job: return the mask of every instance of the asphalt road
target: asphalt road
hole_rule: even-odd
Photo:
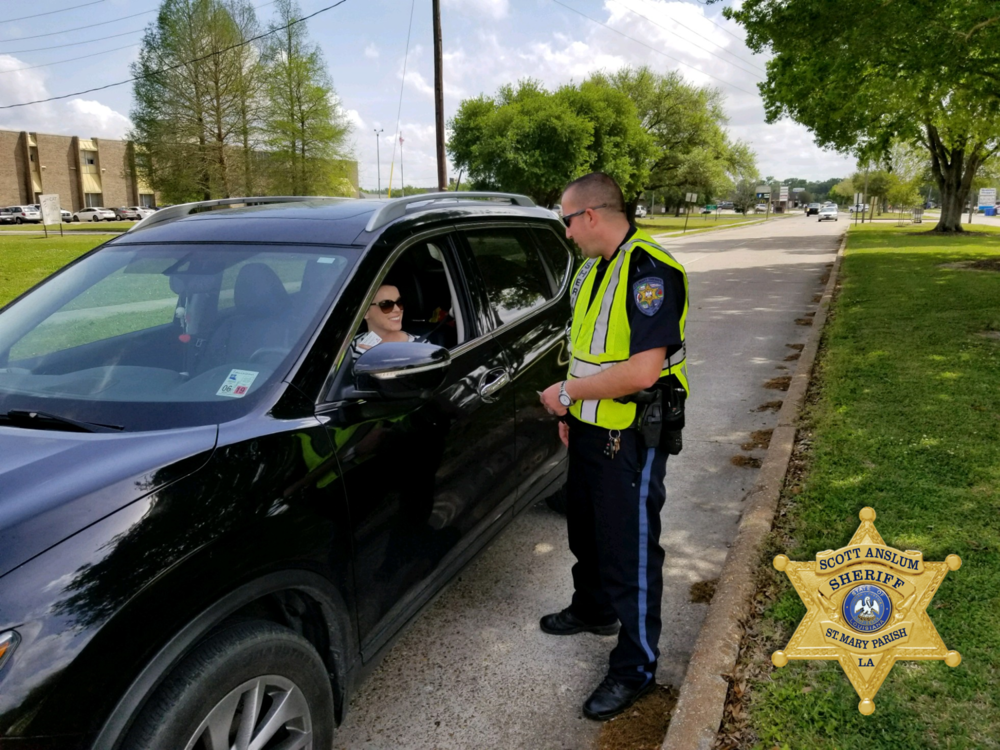
[[[563,519],[541,504],[525,512],[474,561],[413,624],[354,698],[334,747],[384,749],[593,748],[601,725],[583,718],[580,705],[603,677],[614,638],[587,634],[558,638],[541,633],[536,622],[542,614],[563,608],[571,598],[571,564]],[[717,577],[757,470],[732,465],[734,455],[763,456],[763,449],[745,453],[740,446],[753,431],[775,426],[776,413],[754,411],[760,404],[782,398],[783,392],[764,389],[764,381],[793,372],[788,344],[803,343],[808,329],[794,322],[813,310],[827,264],[833,261],[844,224],[795,216],[745,228],[664,240],[664,245],[688,268],[692,303],[687,328],[692,397],[688,403],[684,452],[668,462],[662,541],[667,552],[659,682],[679,686],[708,604],[690,602],[690,585]]]

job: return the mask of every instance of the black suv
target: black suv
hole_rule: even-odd
[[[0,310],[0,746],[15,748],[304,748],[329,749],[351,692],[417,612],[518,513],[564,482],[565,450],[536,392],[565,376],[572,251],[554,214],[517,195],[463,193],[377,201],[338,199],[240,199],[172,207],[159,212],[74,262]],[[410,341],[354,347],[383,279],[396,285]]]

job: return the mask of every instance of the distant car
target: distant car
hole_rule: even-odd
[[[862,212],[866,212],[870,210],[869,204],[854,204],[849,209],[849,213]]]
[[[41,223],[41,213],[32,205],[25,205],[23,206],[10,206],[9,208],[13,215],[15,223],[19,224],[26,223]]]
[[[767,204],[757,204],[755,208],[756,213],[757,212],[765,212],[769,209],[768,208]]]
[[[714,211],[706,206],[702,208],[701,213],[704,214],[710,214],[714,212]]]
[[[722,210],[731,210],[735,207],[732,201],[720,201],[717,206]]]
[[[821,208],[821,204],[817,203],[810,203],[806,208],[806,216],[817,214],[819,214]]]
[[[72,219],[72,214],[69,210],[61,209],[61,220],[64,222],[70,222]]]
[[[141,217],[136,209],[132,207],[117,207],[111,209],[114,213],[117,220],[133,220],[138,221]]]
[[[635,214],[636,218],[643,218],[647,216],[647,211],[645,206],[640,205],[637,206]]]
[[[131,210],[135,211],[138,215],[139,219],[142,219],[154,214],[156,209],[148,207],[136,206],[128,207]]]
[[[556,205],[552,206],[551,210],[557,214],[557,216],[562,216],[562,209],[561,204],[554,204]]]
[[[836,206],[823,206],[818,213],[818,221],[831,220],[838,221],[838,210]]]
[[[116,220],[116,215],[114,211],[100,207],[88,207],[74,213],[72,217],[72,222],[79,222],[83,221],[98,222],[103,220],[108,221],[112,221]]]
[[[9,208],[0,208],[0,224],[11,224],[15,223],[15,218],[14,214],[13,209]]]

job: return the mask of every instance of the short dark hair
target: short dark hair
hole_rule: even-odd
[[[606,204],[608,209],[625,214],[625,202],[622,190],[613,178],[602,172],[593,172],[571,181],[564,190],[564,194],[571,189],[581,197],[581,202],[589,206],[594,206]]]

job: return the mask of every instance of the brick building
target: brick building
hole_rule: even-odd
[[[38,195],[54,193],[59,195],[61,209],[76,211],[89,206],[106,206],[155,205],[155,197],[152,190],[136,176],[131,143],[118,140],[0,130],[0,206],[39,203]]]

